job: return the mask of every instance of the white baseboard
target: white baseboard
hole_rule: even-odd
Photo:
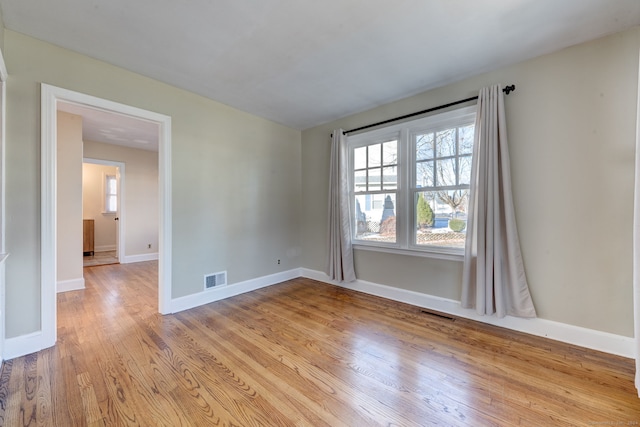
[[[171,302],[171,313],[178,312],[220,300],[251,291],[300,277],[300,269],[294,269],[233,284],[226,285],[197,293],[174,299]]]
[[[462,308],[459,301],[439,297],[360,280],[350,283],[340,283],[333,281],[323,272],[301,268],[301,276],[350,289],[433,310],[477,321],[559,341],[630,358],[635,358],[634,338],[603,332],[539,318],[527,319],[508,316],[501,318],[494,316],[480,316],[475,310]]]
[[[61,281],[57,281],[56,286],[56,292],[58,293],[77,290],[85,289],[85,282],[84,278],[76,278],[78,279],[73,279]]]
[[[132,263],[148,261],[158,260],[159,256],[157,252],[155,253],[142,254],[121,256],[119,260],[121,264],[125,264]]]
[[[19,357],[39,351],[44,348],[43,344],[44,340],[41,331],[38,331],[33,333],[23,335],[16,337],[6,339],[4,345],[4,353],[2,357],[3,360],[8,360]]]
[[[103,245],[95,246],[94,248],[94,252],[100,252],[115,251],[116,249],[116,245],[114,244],[110,245]]]

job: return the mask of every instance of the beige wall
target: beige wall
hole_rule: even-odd
[[[1,9],[0,12],[0,48],[4,54],[4,29],[5,29],[3,17]]]
[[[472,96],[482,87],[496,83],[515,84],[518,90],[506,98],[506,103],[515,205],[524,261],[535,306],[541,318],[626,336],[633,336],[632,277],[632,227],[636,108],[638,88],[638,57],[640,46],[640,28],[631,30],[475,77],[305,131],[302,137],[302,207],[303,267],[323,271],[325,261],[327,180],[329,160],[329,134],[334,127],[348,129]],[[462,263],[363,251],[355,251],[356,272],[361,279],[438,296],[459,300]]]
[[[172,294],[174,298],[202,291],[203,274],[227,270],[229,284],[300,267],[300,205],[301,199],[300,132],[245,113],[185,91],[5,29],[5,57],[10,76],[7,87],[7,167],[6,171],[7,249],[12,253],[6,264],[7,337],[11,338],[40,330],[40,83],[46,83],[164,114],[172,117],[172,273]]]
[[[82,247],[82,152],[82,117],[59,111],[57,118],[57,237],[57,281],[81,280],[83,276]]]
[[[146,254],[158,252],[159,218],[158,211],[159,207],[158,158],[158,152],[124,147],[112,144],[108,144],[85,140],[84,153],[85,158],[117,161],[125,164],[124,178],[124,199],[121,204],[125,207],[124,227],[125,243],[124,254],[120,254],[120,259],[126,261],[127,256]],[[111,215],[110,220],[115,223]],[[151,248],[147,247],[151,243]]]
[[[116,249],[116,244],[117,222],[115,221],[116,213],[104,213],[104,195],[105,175],[117,175],[117,167],[107,165],[87,163],[83,163],[82,170],[82,207],[83,219],[94,219],[94,247],[96,252]]]

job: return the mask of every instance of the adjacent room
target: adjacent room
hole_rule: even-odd
[[[249,2],[38,2],[0,0],[0,425],[235,425],[304,426],[635,425],[640,423],[640,11],[638,0],[471,0],[302,2],[291,0]]]

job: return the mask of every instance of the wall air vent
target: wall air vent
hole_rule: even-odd
[[[204,276],[204,289],[207,290],[227,284],[227,271],[210,274]]]

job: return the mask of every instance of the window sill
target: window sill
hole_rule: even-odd
[[[404,249],[392,247],[386,247],[361,244],[353,244],[353,248],[357,250],[362,250],[402,255],[422,257],[428,258],[464,262],[464,250],[430,249],[415,250],[411,249]]]
[[[101,212],[102,215],[116,215],[116,212]]]

